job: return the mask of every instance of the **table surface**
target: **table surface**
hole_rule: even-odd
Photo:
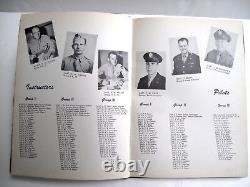
[[[182,0],[170,2],[169,0],[162,2],[158,0],[151,1],[147,0],[134,1],[128,2],[120,0],[116,0],[98,1],[99,0],[86,1],[74,0],[69,2],[56,0],[50,2],[47,0],[40,1],[36,0],[27,0],[23,1],[17,0],[12,0],[6,1],[0,0],[0,10],[5,12],[0,13],[0,91],[0,117],[1,121],[0,128],[0,187],[51,187],[61,186],[59,187],[74,186],[119,186],[159,186],[192,187],[200,186],[207,187],[225,187],[250,187],[250,177],[242,178],[217,178],[195,179],[140,179],[134,178],[117,180],[103,181],[78,181],[56,180],[34,178],[22,177],[14,177],[10,176],[9,168],[10,162],[11,138],[12,112],[13,95],[15,80],[15,71],[17,44],[18,31],[20,12],[27,11],[31,12],[36,11],[60,11],[65,10],[70,11],[74,10],[89,11],[97,11],[117,13],[157,14],[191,16],[220,17],[246,19],[250,19],[250,13],[249,9],[250,5],[250,0],[240,0],[236,1],[230,0],[222,0],[219,2],[214,1]],[[245,27],[245,41],[250,41],[250,21],[244,21]],[[246,68],[247,90],[250,91],[250,75],[248,75],[249,65],[246,63]],[[250,49],[250,42],[246,42],[246,61],[247,63],[250,59],[250,54],[247,53]],[[7,13],[9,11],[17,11],[14,13]],[[250,134],[250,129],[248,129],[248,137]],[[248,117],[250,116],[250,112],[248,109]],[[248,99],[248,107],[250,103]],[[250,147],[250,142],[247,146]]]

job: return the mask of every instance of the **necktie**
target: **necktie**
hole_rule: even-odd
[[[76,72],[82,72],[81,64],[81,60],[79,59],[75,61],[75,66]]]
[[[217,64],[219,62],[221,55],[220,51],[217,55],[216,62]]]
[[[148,86],[149,88],[152,80],[151,78],[148,78]]]
[[[187,57],[187,55],[183,55],[182,58],[182,60],[185,64]]]

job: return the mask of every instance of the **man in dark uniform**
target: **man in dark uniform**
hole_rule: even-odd
[[[194,74],[201,73],[200,61],[199,56],[195,54],[188,51],[189,42],[187,38],[180,38],[178,41],[178,45],[181,52],[181,53],[176,56],[173,58],[174,64],[174,66],[173,75],[190,74]]]
[[[234,59],[232,55],[226,50],[226,46],[231,40],[231,39],[230,35],[225,32],[224,30],[219,29],[214,33],[215,43],[217,49],[213,49],[212,51],[208,52],[207,57],[206,55],[205,61],[207,61],[220,65],[230,68],[232,68]]]
[[[67,71],[71,71],[88,73],[92,73],[93,65],[93,61],[89,59],[85,56],[84,55],[85,50],[87,41],[86,38],[83,37],[79,34],[75,34],[73,41],[72,47],[74,51],[74,54],[64,58],[62,62],[61,69],[62,70]]]
[[[159,63],[163,62],[162,61],[162,57],[158,54],[153,52],[148,52],[144,54],[143,57],[146,63],[146,71],[149,74],[141,78],[138,84],[137,89],[158,89],[165,90],[166,78],[158,73],[158,69]]]

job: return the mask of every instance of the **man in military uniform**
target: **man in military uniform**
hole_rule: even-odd
[[[46,35],[42,35],[38,26],[34,26],[31,30],[31,34],[32,38],[28,41],[28,45],[30,56],[30,60],[31,64],[37,63],[42,61],[47,60],[54,57],[55,49],[56,47],[54,43],[50,38],[50,37]]]
[[[93,62],[85,56],[84,57],[84,53],[86,46],[87,42],[86,38],[85,38],[79,34],[75,34],[73,41],[72,47],[74,51],[74,53],[73,54],[69,56],[64,58],[62,62],[61,69],[61,70],[68,71],[81,72],[88,73],[92,73],[93,66]]]
[[[226,50],[226,47],[227,43],[231,42],[231,38],[229,34],[228,34],[223,30],[219,29],[214,33],[215,43],[217,49],[213,49],[212,51],[208,52],[207,57],[206,55],[205,61],[207,61],[220,65],[230,68],[232,68],[234,59],[230,53]]]
[[[144,54],[143,57],[146,63],[146,70],[148,74],[149,75],[143,76],[145,77],[140,78],[137,88],[138,89],[158,89],[165,90],[166,78],[158,73],[158,69],[159,63],[163,62],[162,61],[162,57],[158,54],[154,52],[148,52]]]
[[[128,73],[126,69],[123,65],[123,57],[116,52],[114,51],[110,51],[108,54],[108,62],[99,67],[98,72],[98,79],[99,77],[98,84],[99,85],[98,89],[109,89],[107,90],[116,89],[126,89],[125,83],[126,85],[128,78]]]
[[[181,53],[176,56],[173,58],[174,64],[174,66],[173,75],[190,74],[194,74],[201,73],[200,61],[199,56],[193,53],[189,52],[188,48],[189,46],[189,42],[187,38],[180,38],[178,41],[178,45],[181,52]]]

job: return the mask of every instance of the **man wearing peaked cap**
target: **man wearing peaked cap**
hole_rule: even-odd
[[[229,36],[224,30],[220,29],[218,30],[214,33],[215,40],[216,38],[217,40],[220,39],[226,40],[228,42],[232,41],[231,40],[230,34]]]
[[[181,53],[177,55],[173,58],[174,64],[174,66],[173,75],[190,74],[194,74],[201,73],[200,61],[199,56],[193,53],[189,52],[189,48],[188,50],[189,44],[189,40],[186,38],[180,38],[178,41],[178,45]]]
[[[157,53],[153,52],[148,52],[144,54],[143,57],[146,63],[146,71],[149,74],[141,78],[138,84],[137,89],[158,89],[165,90],[166,78],[158,73],[158,69],[159,63],[163,62],[162,61],[162,57]]]
[[[205,61],[207,61],[220,65],[227,67],[232,68],[234,59],[232,55],[226,50],[226,45],[231,42],[231,38],[229,34],[227,34],[224,30],[220,29],[214,33],[215,43],[217,49],[213,49],[212,51],[208,52],[207,57],[206,55]]]

